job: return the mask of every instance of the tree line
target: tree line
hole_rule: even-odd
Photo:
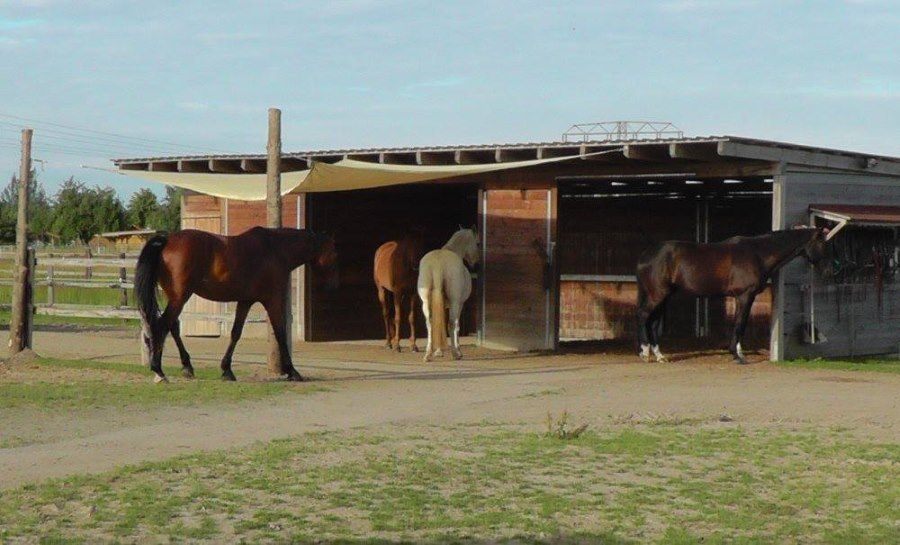
[[[160,200],[150,189],[142,189],[133,194],[126,206],[111,187],[89,186],[73,177],[65,181],[55,195],[49,196],[41,183],[33,174],[29,202],[29,229],[33,239],[51,243],[87,242],[96,234],[106,232],[148,228],[171,232],[177,230],[180,224],[180,190],[167,186],[165,196]],[[18,181],[15,175],[0,194],[0,243],[14,243],[17,217]]]

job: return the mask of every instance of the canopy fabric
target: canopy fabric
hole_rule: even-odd
[[[266,174],[219,174],[141,171],[120,169],[118,172],[124,175],[177,187],[217,197],[239,200],[252,201],[266,200],[267,184]],[[282,195],[289,194],[301,184],[310,170],[303,171],[285,172],[281,174],[281,189]]]
[[[310,170],[287,172],[282,173],[282,194],[341,191],[382,187],[534,166],[580,158],[610,152],[605,151],[588,154],[500,163],[461,165],[447,165],[427,166],[372,163],[347,159],[332,163],[315,162]],[[239,200],[266,200],[266,174],[215,174],[120,170],[121,174],[178,187],[213,196]]]

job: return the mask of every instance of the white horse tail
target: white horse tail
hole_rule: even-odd
[[[432,269],[432,277],[430,299],[431,328],[432,338],[432,346],[435,351],[444,350],[447,345],[447,332],[445,316],[444,288],[443,272],[439,266]]]

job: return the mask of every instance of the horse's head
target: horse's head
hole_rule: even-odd
[[[339,288],[339,279],[338,256],[336,249],[335,241],[332,235],[321,234],[317,236],[316,253],[312,261],[312,265],[318,277],[320,277],[327,289],[331,290]]]
[[[827,236],[829,232],[829,228],[813,228],[812,238],[804,245],[803,253],[809,262],[815,264],[822,260],[826,254],[826,250]]]
[[[480,253],[479,249],[480,241],[480,236],[474,224],[471,228],[459,230],[463,233],[465,242],[463,258],[467,265],[472,269],[477,269],[480,261]]]

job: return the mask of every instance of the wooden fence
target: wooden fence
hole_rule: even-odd
[[[121,254],[117,257],[95,257],[75,254],[59,255],[52,253],[37,253],[33,284],[36,314],[67,317],[140,319],[133,291],[134,272],[137,261],[137,254]],[[191,312],[191,301],[181,315],[182,321],[195,320],[230,323],[234,318],[233,308],[221,314],[213,313]],[[0,250],[0,286],[13,286],[14,255]],[[65,289],[70,297],[74,294],[90,302],[82,303],[67,302],[60,292]],[[266,322],[265,318],[249,317],[247,323]],[[47,288],[41,297],[37,297],[39,288]],[[8,309],[10,305],[4,301],[0,308]]]

